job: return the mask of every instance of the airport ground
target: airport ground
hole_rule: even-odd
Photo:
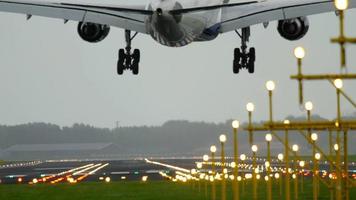
[[[94,200],[119,199],[132,200],[136,199],[145,200],[172,200],[211,199],[211,186],[210,182],[173,182],[162,177],[158,172],[162,171],[174,173],[173,170],[163,166],[155,165],[148,163],[143,160],[115,161],[95,160],[97,161],[63,161],[37,162],[7,163],[7,167],[0,168],[0,176],[1,180],[0,189],[0,200],[46,200],[57,199]],[[168,159],[159,161],[170,165],[177,166],[188,169],[195,167],[195,160],[189,159]],[[312,199],[312,182],[310,177],[305,177],[303,186],[304,192],[299,191],[298,199]],[[240,184],[240,191],[241,199],[251,199],[252,191],[252,184],[250,180]],[[283,197],[284,189],[282,186],[282,198],[280,196],[280,181],[274,181],[273,186],[273,199],[282,199]],[[258,185],[258,199],[265,199],[266,195],[266,183],[261,179]],[[329,199],[329,190],[320,183],[320,199]],[[232,184],[228,181],[228,199],[232,199]],[[351,188],[350,193],[351,198],[356,196],[356,188]],[[73,180],[72,184],[66,179],[61,179],[61,175],[68,178],[68,173]],[[217,182],[217,200],[220,196],[220,186]],[[291,181],[292,198],[293,196],[294,181]],[[110,177],[110,182],[105,181],[107,177]],[[34,178],[39,182],[33,183]],[[143,182],[143,177],[148,178]],[[81,181],[79,177],[84,177]],[[297,186],[301,187],[300,182]],[[42,180],[47,177],[46,181]],[[354,170],[353,166],[350,170]]]

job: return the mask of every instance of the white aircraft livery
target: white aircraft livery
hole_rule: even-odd
[[[250,74],[254,72],[255,54],[255,48],[247,48],[250,35],[250,25],[262,24],[267,28],[269,21],[278,21],[277,29],[280,35],[287,40],[298,40],[308,32],[309,24],[307,16],[320,13],[336,11],[334,0],[243,0],[231,2],[227,0],[150,0],[147,4],[140,6],[101,5],[96,4],[36,1],[0,0],[0,11],[25,14],[29,20],[32,16],[39,16],[62,19],[66,24],[69,20],[78,22],[78,34],[85,41],[93,43],[102,41],[108,34],[111,27],[117,27],[125,30],[126,47],[118,52],[117,72],[120,76],[127,69],[131,70],[135,75],[139,73],[140,49],[131,50],[131,43],[138,33],[150,35],[154,40],[163,45],[171,47],[182,47],[194,42],[212,41],[220,34],[235,31],[241,39],[241,47],[234,50],[233,72],[238,73],[240,69],[246,68]],[[356,8],[356,0],[337,0],[352,8]]]

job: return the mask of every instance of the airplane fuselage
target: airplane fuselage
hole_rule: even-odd
[[[153,39],[163,45],[171,47],[180,47],[185,46],[194,41],[207,41],[215,39],[218,36],[219,32],[221,16],[221,9],[209,11],[199,12],[195,14],[173,15],[168,11],[203,6],[221,5],[225,2],[221,0],[153,0],[148,5],[146,9],[155,11],[153,15],[147,18],[146,23],[146,29]]]

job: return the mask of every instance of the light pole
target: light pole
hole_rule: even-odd
[[[216,200],[216,192],[215,179],[214,181],[216,172],[215,169],[215,154],[216,150],[217,150],[215,145],[212,145],[210,148],[211,153],[212,167],[212,177],[213,175],[212,184],[212,200]]]
[[[339,124],[341,120],[340,98],[340,96],[341,90],[343,86],[343,82],[341,79],[337,79],[335,80],[334,81],[334,86],[336,87],[337,101],[337,124]],[[337,200],[341,200],[342,196],[341,190],[342,190],[341,180],[342,178],[342,174],[340,170],[337,170],[337,177],[336,194],[336,198]],[[336,152],[336,164],[339,169],[341,169],[341,153],[338,147],[338,149]],[[339,148],[340,146],[340,131],[338,128],[337,133],[336,142]],[[346,146],[346,148],[344,147],[346,150],[347,148]]]
[[[208,193],[207,180],[205,180],[204,183],[205,195],[205,199],[209,198],[208,197]],[[204,156],[203,154],[203,159],[204,163],[207,163],[209,159],[209,156],[205,154]]]
[[[198,175],[201,171],[202,167],[202,163],[200,162],[199,161],[196,165],[197,169],[198,169],[197,173]],[[198,188],[199,194],[201,191],[201,180],[199,175]]]
[[[271,170],[271,155],[270,144],[272,140],[272,136],[269,132],[269,134],[266,134],[265,139],[267,143],[267,159],[268,165],[266,165],[268,180],[266,180],[267,182],[267,200],[272,200],[272,179],[270,178]]]
[[[302,67],[302,60],[305,56],[305,51],[303,47],[296,47],[294,50],[294,54],[297,59],[298,63],[298,74],[299,92],[299,104],[302,105],[303,103],[303,90]]]
[[[304,193],[304,171],[305,161],[301,161],[300,160],[299,165],[301,169],[302,174],[301,175],[301,192]]]
[[[316,168],[315,166],[316,172],[315,174],[317,178],[316,189],[317,194],[319,190],[319,185],[318,181],[319,175],[319,160],[321,159],[321,155],[320,153],[316,153],[314,157],[315,157],[316,163],[315,162]]]
[[[255,107],[253,103],[247,103],[246,108],[246,109],[248,112],[248,120],[249,136],[249,143],[252,147],[253,142],[253,138],[252,123],[252,112],[254,111]]]
[[[293,175],[294,181],[294,199],[297,200],[298,198],[298,173],[297,175],[298,171],[298,164],[296,160],[297,158],[295,155],[293,159],[294,163],[294,171]],[[296,155],[297,151],[298,153],[299,147],[299,146],[295,144],[292,147],[292,149]]]
[[[245,193],[245,183],[246,179],[243,178],[243,176],[241,176],[242,178],[242,195],[246,194]],[[246,159],[246,155],[244,154],[242,154],[240,155],[241,165],[244,166],[244,162]]]
[[[279,193],[281,200],[282,198],[282,189],[283,191],[282,184],[282,177],[283,171],[281,166],[279,172],[280,173],[279,182],[280,187],[280,191]],[[284,157],[285,156],[281,153],[280,152],[277,156],[277,157],[279,161],[279,163],[283,163]]]
[[[286,193],[285,198],[286,196],[286,200],[290,200],[290,184],[289,163],[289,137],[288,130],[286,127],[285,133],[285,162],[286,174],[285,179],[286,177],[285,185]],[[284,124],[287,128],[288,125],[289,127],[290,122],[289,120],[284,120]]]
[[[273,111],[272,96],[273,91],[275,88],[275,84],[274,82],[270,80],[271,81],[267,81],[266,83],[266,87],[268,91],[269,97],[269,118],[271,124],[273,121]]]
[[[258,150],[258,149],[257,145],[252,145],[251,149],[253,153],[253,200],[257,200],[257,182],[256,177],[258,169],[257,170],[256,163],[256,153]]]
[[[221,144],[221,162],[222,172],[222,176],[221,193],[221,200],[226,200],[226,186],[225,169],[225,158],[224,145],[226,141],[226,136],[225,134],[221,134],[219,137],[219,140]]]
[[[311,137],[313,148],[313,154],[311,155],[315,155],[313,157],[313,200],[317,200],[318,196],[317,183],[317,175],[318,177],[317,172],[318,174],[317,169],[317,164],[316,157],[315,142],[317,141],[318,137],[319,136],[315,133],[313,133],[312,132]]]
[[[232,123],[233,131],[234,155],[234,161],[235,165],[234,172],[234,177],[235,177],[233,181],[233,193],[234,191],[233,199],[235,200],[239,200],[239,184],[237,179],[238,175],[238,135],[239,121],[235,120]]]

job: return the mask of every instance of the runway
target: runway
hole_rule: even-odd
[[[161,171],[174,176],[176,171],[179,171],[189,173],[191,169],[196,168],[196,162],[202,161],[197,159],[149,159],[151,160],[141,159],[135,160],[72,160],[50,161],[40,161],[18,162],[10,163],[0,166],[0,178],[1,184],[28,184],[47,183],[52,184],[66,182],[73,183],[93,181],[142,181],[143,179],[150,180],[165,180],[159,173]],[[251,173],[252,166],[250,161],[247,161],[244,166],[240,167],[240,173]],[[356,168],[355,163],[350,163],[350,175],[355,176]],[[264,159],[259,159],[257,164],[260,169],[263,169]],[[329,166],[325,164],[321,163],[319,168],[327,170]],[[273,165],[276,169],[284,166],[276,163]],[[308,169],[305,168],[306,176],[310,176]],[[205,170],[211,168],[209,166],[204,170],[203,168],[202,172],[209,172]],[[232,172],[232,168],[228,168],[228,172]],[[218,170],[222,167],[218,166]]]

